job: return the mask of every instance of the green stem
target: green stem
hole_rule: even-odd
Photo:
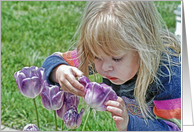
[[[56,131],[58,131],[57,126],[57,122],[56,111],[54,109],[54,113],[55,123]]]
[[[33,98],[34,106],[35,106],[36,116],[37,124],[39,129],[40,129],[39,122],[38,113],[36,104],[35,99],[36,98]]]
[[[84,123],[84,125],[82,129],[83,132],[85,129],[88,118],[92,110],[92,109],[91,107],[87,115],[86,119]]]
[[[61,131],[63,131],[63,126],[64,122],[65,121],[61,120],[62,121],[61,124]]]

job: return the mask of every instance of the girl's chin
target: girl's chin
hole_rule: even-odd
[[[117,85],[121,85],[125,83],[124,82],[118,79],[116,80],[110,80],[113,84]]]

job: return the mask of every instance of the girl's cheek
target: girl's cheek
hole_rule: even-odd
[[[94,60],[95,66],[95,67],[98,73],[101,75],[101,69],[100,71],[101,67],[101,66],[99,62],[95,61]]]

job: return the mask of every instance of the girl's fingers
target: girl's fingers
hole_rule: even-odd
[[[117,101],[121,103],[123,102],[123,99],[122,98],[118,96]]]
[[[112,100],[107,100],[109,101],[105,102],[105,105],[109,106],[113,106],[119,108],[121,107],[121,104],[119,102]]]
[[[122,118],[123,112],[120,108],[119,108],[111,106],[107,106],[107,111],[111,112],[113,116],[114,115],[121,116]]]
[[[84,75],[82,71],[81,71],[75,67],[71,67],[73,68],[71,69],[74,76],[77,77],[82,77],[80,76]]]
[[[66,78],[73,87],[75,88],[83,91],[84,90],[84,86],[78,82],[74,76],[72,75],[73,76],[70,75],[68,76],[66,76]]]
[[[111,112],[112,114],[113,117],[114,115],[117,116],[123,117],[123,114],[127,114],[125,112],[126,106],[125,108],[125,104],[122,98],[118,96],[118,97],[117,101],[111,100],[106,101],[105,104],[107,107],[107,111]]]
[[[69,74],[64,77],[68,80],[66,81],[70,81],[68,82],[75,88],[80,90],[84,90],[84,86],[77,81],[74,75],[70,74]]]
[[[86,97],[85,96],[85,92],[75,88],[66,80],[67,81],[63,81],[61,86],[63,90],[69,92],[78,96]]]
[[[115,121],[116,126],[119,132],[120,131],[127,131],[128,121],[126,125],[126,121],[123,121],[125,120],[121,117],[117,116],[113,116],[113,120]]]
[[[124,120],[122,117],[118,116],[113,116],[113,119],[114,121],[120,123],[118,122],[123,122]]]
[[[105,102],[105,104],[107,107],[107,111],[109,111],[112,115],[112,117],[115,122],[116,126],[119,131],[124,131],[122,130],[126,131],[127,129],[129,118],[127,110],[125,104],[124,100],[120,97],[118,95],[117,101],[110,100]]]
[[[122,108],[123,104],[124,106],[125,104],[122,98],[118,96],[117,101],[111,100],[106,101],[104,104],[108,106],[108,105],[113,106],[120,108]]]

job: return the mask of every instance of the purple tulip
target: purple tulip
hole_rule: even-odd
[[[68,129],[75,129],[79,127],[82,121],[82,117],[84,112],[84,108],[81,109],[80,114],[78,114],[77,107],[73,106],[71,106],[69,110],[65,113],[63,120],[64,120],[64,123]]]
[[[39,68],[35,66],[30,66],[32,67],[25,67],[21,69],[23,70],[14,73],[14,77],[15,79],[20,92],[21,92],[21,94],[25,96],[30,98],[34,98],[41,93],[42,89],[43,89],[44,75],[44,68]]]
[[[64,99],[62,107],[58,110],[56,110],[56,112],[57,116],[63,120],[64,114],[68,111],[71,106],[75,106],[77,109],[79,102],[79,97],[75,95],[68,92],[64,92]]]
[[[60,90],[59,86],[55,85],[49,85],[45,79],[45,81],[43,87],[43,89],[41,93],[40,94],[43,106],[48,110],[57,110],[61,108],[63,104],[64,96],[64,91]]]
[[[115,100],[116,102],[117,98],[117,95],[113,89],[112,88],[112,87],[107,85],[103,83],[90,82],[88,78],[84,76],[83,76],[79,78],[79,82],[85,87],[85,90],[86,94],[84,98],[86,103],[92,108],[96,109],[98,111],[105,111],[106,109],[106,105],[105,107],[104,102],[110,100]]]
[[[82,121],[83,111],[84,113],[84,108],[82,108],[80,113],[79,115],[77,109],[79,102],[79,97],[75,95],[68,92],[64,92],[64,99],[63,106],[58,110],[56,110],[57,116],[63,120],[64,120],[64,123],[68,129],[74,129],[79,127]]]
[[[39,131],[39,128],[34,124],[29,124],[25,126],[22,131]]]

